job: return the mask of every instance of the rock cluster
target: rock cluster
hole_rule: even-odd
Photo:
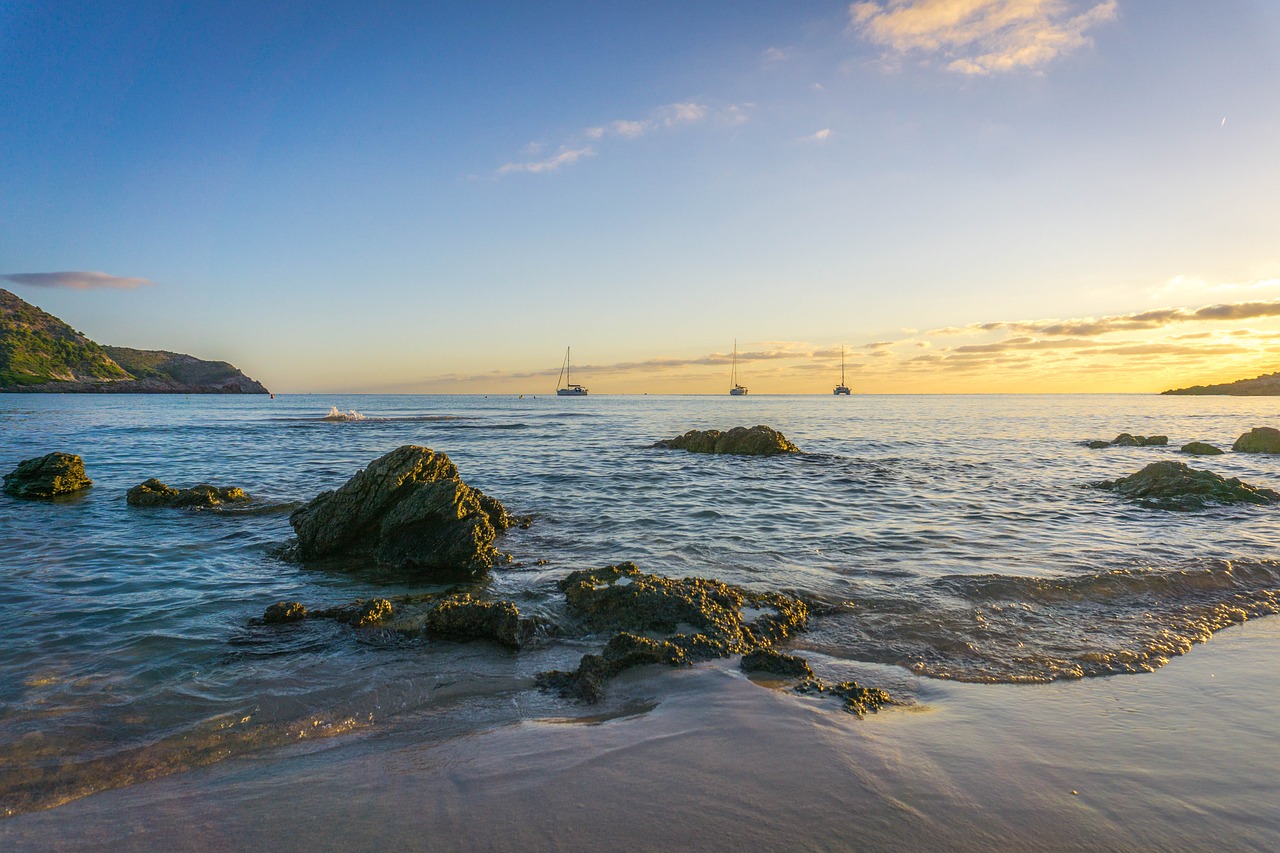
[[[602,654],[584,656],[575,672],[552,671],[539,674],[539,684],[567,696],[595,702],[603,695],[603,683],[628,667],[657,662],[675,666],[767,647],[806,627],[809,609],[801,600],[778,593],[756,593],[715,580],[699,578],[675,579],[642,572],[634,563],[624,563],[593,570],[573,572],[560,583],[569,615],[587,630],[615,632]],[[664,636],[661,640],[644,635],[656,633]]]
[[[289,517],[298,539],[292,555],[304,561],[333,556],[362,556],[405,571],[418,579],[477,578],[501,558],[493,543],[497,533],[517,523],[500,502],[465,484],[447,456],[424,447],[405,445],[377,459],[335,491],[324,492]]]
[[[80,456],[61,452],[53,452],[42,457],[21,461],[14,470],[3,477],[3,492],[11,496],[24,499],[47,498],[78,491],[92,486],[92,481],[86,476],[83,461]]]
[[[1208,471],[1189,468],[1185,463],[1174,461],[1162,461],[1150,464],[1134,474],[1112,481],[1104,481],[1094,484],[1098,488],[1112,490],[1147,507],[1174,510],[1192,510],[1201,508],[1210,503],[1235,503],[1268,504],[1280,502],[1280,493],[1266,488],[1255,487],[1241,482],[1238,478],[1227,479]]]
[[[219,487],[204,483],[182,489],[171,487],[156,478],[151,478],[127,491],[126,500],[129,505],[147,507],[212,507],[227,503],[242,502],[250,500],[249,496],[239,487]]]
[[[800,452],[799,448],[786,439],[781,433],[765,425],[758,425],[750,428],[736,426],[725,433],[715,429],[703,431],[691,430],[683,435],[657,442],[653,448],[682,449],[690,452],[739,455],[766,456]]]
[[[1237,452],[1250,453],[1262,453],[1273,454],[1280,453],[1280,430],[1269,427],[1259,427],[1241,435],[1234,443],[1232,449]]]
[[[796,692],[804,694],[821,694],[830,695],[844,700],[845,710],[860,717],[869,712],[877,711],[880,707],[893,701],[888,693],[882,689],[865,687],[853,680],[830,685],[818,678],[811,678],[795,687]]]
[[[1114,446],[1134,447],[1145,446],[1166,446],[1168,442],[1168,437],[1164,435],[1155,435],[1147,436],[1122,433],[1110,441],[1094,440],[1086,442],[1086,446],[1092,449],[1099,449]]]

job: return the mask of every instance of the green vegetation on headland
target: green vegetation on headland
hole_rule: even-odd
[[[1280,372],[1237,381],[1210,385],[1201,385],[1163,391],[1162,395],[1222,395],[1245,396],[1280,396]]]
[[[121,393],[268,393],[266,388],[226,362],[205,361],[185,354],[99,345],[54,316],[30,304],[6,290],[0,289],[0,392]]]

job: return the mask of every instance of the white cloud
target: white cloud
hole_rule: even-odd
[[[928,0],[884,0],[880,2],[853,2],[849,8],[852,28],[868,40],[900,55],[915,52],[941,55],[950,71],[968,75],[981,75],[1018,70],[1034,70],[1091,42],[1085,32],[1116,17],[1119,0]]]
[[[135,289],[140,286],[153,284],[144,278],[114,276],[103,272],[83,271],[68,271],[64,272],[34,273],[14,273],[0,275],[0,278],[15,284],[38,287],[83,290],[106,289]]]
[[[828,128],[824,128],[804,138],[805,141],[820,143],[826,142],[832,136],[832,131]]]
[[[562,148],[556,155],[540,160],[520,162],[509,162],[498,169],[498,174],[502,175],[519,172],[535,173],[552,172],[562,167],[576,162],[583,157],[591,156],[596,153],[591,145],[587,145],[577,148]]]

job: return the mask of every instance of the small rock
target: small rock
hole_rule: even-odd
[[[239,487],[218,487],[205,483],[182,489],[171,487],[156,478],[152,478],[128,490],[126,500],[129,505],[147,507],[212,507],[226,503],[247,501],[251,498]]]
[[[814,678],[814,673],[806,660],[801,657],[782,653],[770,648],[761,648],[743,655],[739,667],[745,672],[764,672],[789,678]]]
[[[263,621],[268,624],[280,624],[296,622],[305,619],[307,615],[307,608],[299,602],[285,602],[281,601],[269,606],[264,613]]]
[[[1273,454],[1280,453],[1280,430],[1269,427],[1259,427],[1241,435],[1233,444],[1232,451],[1247,453],[1262,453]]]
[[[863,687],[853,680],[828,686],[821,678],[811,678],[794,687],[795,692],[803,694],[823,694],[830,695],[843,699],[845,710],[860,717],[869,712],[878,711],[882,706],[893,702],[890,694],[879,688]]]
[[[1191,442],[1181,447],[1181,452],[1193,455],[1201,456],[1210,455],[1221,455],[1225,452],[1210,443],[1198,442]]]
[[[328,618],[358,627],[367,627],[381,622],[393,615],[393,605],[387,598],[361,600],[335,607],[311,611],[306,615],[311,618]]]
[[[1235,478],[1227,479],[1208,471],[1189,468],[1185,463],[1174,461],[1163,461],[1150,464],[1135,474],[1112,481],[1103,481],[1093,485],[1098,488],[1115,491],[1148,507],[1172,510],[1190,510],[1202,508],[1209,503],[1245,503],[1265,505],[1280,502],[1280,494],[1270,489],[1251,486]]]
[[[1091,449],[1103,449],[1112,446],[1112,442],[1101,440],[1092,440],[1085,442],[1085,446]]]
[[[83,461],[80,456],[61,452],[54,452],[41,457],[20,462],[14,470],[3,477],[3,492],[12,496],[25,499],[44,498],[71,493],[90,487],[93,482],[86,476]]]
[[[739,455],[770,456],[786,453],[799,453],[799,449],[779,432],[765,425],[758,425],[750,428],[735,427],[726,432],[715,430],[699,431],[693,429],[681,436],[657,442],[653,448],[682,449],[690,452]]]
[[[510,648],[518,649],[527,643],[536,631],[536,622],[521,618],[518,608],[510,601],[492,601],[477,599],[468,594],[461,594],[442,599],[427,615],[425,626],[426,633],[430,636],[442,639],[459,640],[488,639]]]

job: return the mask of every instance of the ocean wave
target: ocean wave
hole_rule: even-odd
[[[341,411],[336,406],[332,406],[328,414],[320,419],[321,421],[338,422],[363,421],[370,419],[365,415],[355,410]]]
[[[1215,632],[1253,618],[1280,613],[1280,564],[1268,561],[1212,561],[1208,564],[1178,569],[1124,569],[1071,577],[1043,578],[1001,575],[947,576],[905,588],[903,594],[860,596],[826,612],[831,616],[818,621],[806,644],[837,656],[902,666],[923,676],[970,682],[999,683],[1037,682],[1152,671],[1210,639]]]

